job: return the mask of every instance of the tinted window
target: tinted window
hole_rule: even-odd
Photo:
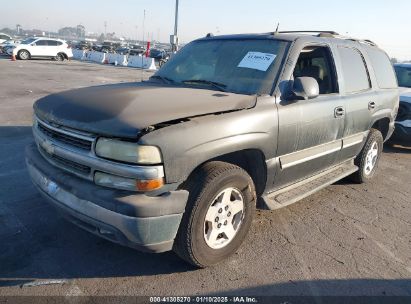
[[[367,52],[369,56],[374,69],[375,74],[377,79],[378,86],[381,88],[393,88],[397,87],[397,83],[395,75],[393,69],[392,65],[387,55],[382,51],[378,49],[374,48],[367,48]]]
[[[342,67],[342,73],[344,80],[346,93],[351,93],[358,92],[369,89],[371,87],[368,72],[363,58],[360,52],[356,49],[343,47],[339,47],[338,52],[340,56]]]
[[[63,44],[64,43],[60,41],[56,41],[58,47],[59,46]]]
[[[24,40],[20,43],[22,44],[26,44],[24,45],[29,44],[30,44],[36,40],[36,38],[29,38]]]
[[[11,38],[8,36],[4,35],[0,35],[0,39],[8,40]]]
[[[48,45],[51,46],[57,46],[57,44],[58,46],[57,41],[52,40],[48,40]]]
[[[46,46],[48,45],[48,41],[46,40],[39,40],[35,42],[36,46]]]
[[[411,66],[409,67],[399,66],[395,66],[395,69],[398,81],[398,85],[401,87],[404,87],[411,88]]]

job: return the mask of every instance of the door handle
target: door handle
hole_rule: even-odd
[[[343,107],[336,107],[334,110],[334,117],[336,118],[343,117],[345,115],[345,111]]]
[[[372,101],[368,103],[368,109],[370,110],[375,109],[376,105],[377,104],[373,101]]]

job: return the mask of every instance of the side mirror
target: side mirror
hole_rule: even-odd
[[[311,77],[297,77],[294,81],[293,85],[292,90],[293,95],[300,98],[304,100],[313,99],[319,96],[319,85],[316,79]]]

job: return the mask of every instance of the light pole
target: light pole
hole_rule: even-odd
[[[144,47],[145,37],[145,22],[146,14],[146,10],[144,10],[143,22],[143,26],[142,31],[143,29],[143,45]]]
[[[173,52],[177,52],[178,50],[178,16],[179,4],[179,0],[176,0],[175,15],[175,20],[174,33],[175,34],[170,36],[170,42],[172,46],[172,50]]]

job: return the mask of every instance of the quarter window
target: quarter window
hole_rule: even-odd
[[[363,91],[371,88],[370,80],[367,68],[363,57],[359,50],[352,48],[343,47],[339,47],[338,52],[341,60],[342,68],[342,75],[344,79],[346,93],[354,93]]]
[[[381,89],[395,88],[397,87],[397,83],[393,67],[387,55],[382,51],[376,48],[372,48],[368,47],[367,52],[371,61],[374,70],[378,85]]]

